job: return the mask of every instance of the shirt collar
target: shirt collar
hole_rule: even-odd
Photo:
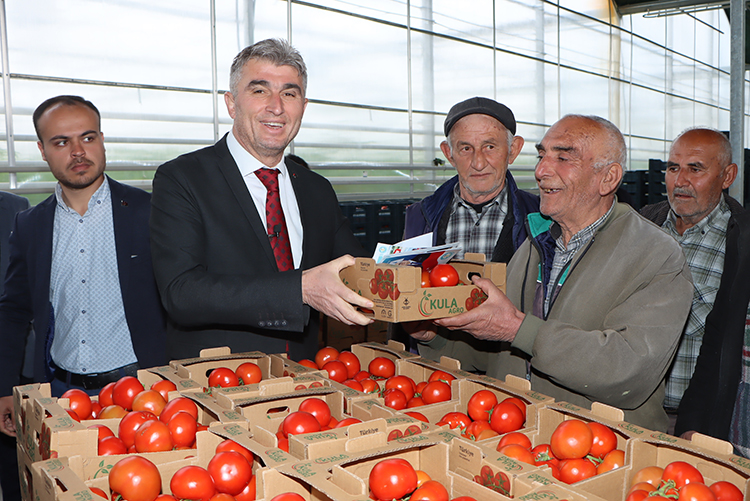
[[[715,222],[720,216],[722,214],[730,212],[730,209],[723,194],[722,195],[719,202],[715,208],[704,218],[684,232],[682,236],[695,233],[704,233],[709,226],[716,226]],[[677,217],[671,207],[665,221],[662,226],[675,235],[679,235],[676,229],[676,219]],[[717,228],[721,231],[726,231],[720,227]]]
[[[88,203],[87,210],[84,216],[89,214],[92,209],[96,206],[98,201],[103,201],[110,197],[110,189],[107,175],[100,186],[91,197]],[[75,211],[66,204],[63,198],[62,189],[59,181],[55,186],[55,196],[58,207],[62,210],[69,213],[77,212]]]
[[[283,156],[280,162],[276,166],[268,167],[261,162],[246,150],[238,141],[230,129],[227,139],[227,144],[229,151],[236,163],[243,178],[254,173],[257,170],[261,168],[270,168],[279,170],[281,178],[287,176],[287,171]]]
[[[617,202],[616,198],[607,212],[593,223],[576,233],[568,242],[567,246],[563,243],[562,232],[560,227],[555,221],[550,228],[551,235],[555,238],[557,250],[564,251],[574,249],[579,247],[592,238],[598,229],[602,225],[612,212]]]
[[[491,201],[485,204],[482,208],[482,213],[484,213],[487,209],[495,204],[502,204],[507,197],[508,187],[507,181],[499,194]],[[461,205],[472,210],[474,210],[472,206],[465,200],[462,197],[460,193],[460,180],[456,184],[453,189],[454,193],[453,200],[454,207]]]

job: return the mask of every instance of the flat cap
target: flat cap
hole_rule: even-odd
[[[491,99],[482,97],[473,97],[457,104],[452,107],[449,112],[444,123],[444,132],[447,137],[453,126],[462,118],[468,115],[475,114],[482,114],[490,116],[501,122],[514,136],[516,132],[516,122],[512,111],[506,106]]]

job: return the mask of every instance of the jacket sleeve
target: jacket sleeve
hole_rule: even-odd
[[[589,270],[585,280],[579,280],[575,292],[581,296],[564,305],[569,311],[545,321],[528,313],[512,345],[532,356],[531,365],[557,383],[590,399],[625,409],[635,409],[645,402],[662,381],[674,355],[692,303],[693,289],[690,272],[680,248],[676,244],[668,247],[670,254],[665,257],[656,254],[667,250],[662,246],[641,258],[650,262],[642,267],[626,266],[623,272],[612,276],[603,270]],[[588,316],[601,317],[596,328],[582,329],[576,319]],[[610,306],[603,307],[598,297],[611,295]],[[559,295],[572,293],[567,282]],[[555,302],[552,309],[562,306]],[[600,308],[605,311],[592,311]]]
[[[301,270],[297,269],[279,273],[258,262],[263,256],[252,255],[253,249],[247,249],[248,264],[243,269],[255,271],[243,273],[217,273],[208,269],[207,248],[212,229],[207,227],[201,204],[221,204],[220,195],[207,193],[200,199],[193,190],[211,190],[211,187],[193,186],[182,171],[198,159],[192,158],[163,165],[157,171],[154,178],[150,221],[153,267],[162,302],[171,320],[180,325],[190,327],[214,325],[240,325],[249,327],[301,332],[308,320],[310,308],[303,304],[301,288]],[[216,221],[215,224],[232,224],[232,221]],[[227,242],[228,247],[234,242]]]
[[[17,230],[18,217],[17,215],[13,233],[10,237],[9,245],[10,261],[6,277],[4,294],[0,299],[0,344],[2,348],[0,352],[0,396],[11,395],[13,386],[20,384],[20,376],[24,355],[24,350],[29,324],[33,318],[32,299],[29,287],[27,262],[24,254],[20,236]]]

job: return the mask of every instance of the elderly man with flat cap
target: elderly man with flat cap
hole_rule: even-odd
[[[669,420],[662,406],[665,375],[675,353],[691,305],[693,288],[686,258],[677,242],[628,206],[616,201],[615,192],[621,182],[627,149],[621,132],[610,122],[597,116],[567,115],[553,125],[536,147],[539,159],[534,173],[540,190],[540,212],[527,215],[529,235],[508,265],[507,296],[489,280],[476,277],[472,280],[488,294],[487,302],[472,310],[454,317],[435,320],[441,327],[464,330],[481,339],[496,341],[503,348],[489,358],[487,375],[503,379],[509,373],[528,378],[534,390],[557,399],[588,408],[592,402],[601,402],[624,409],[625,421],[653,430],[666,431]]]
[[[507,263],[526,238],[525,221],[527,213],[538,211],[539,198],[518,188],[508,168],[518,156],[524,143],[523,137],[516,135],[516,122],[512,111],[504,105],[488,98],[474,97],[454,105],[450,110],[444,124],[446,140],[441,143],[441,150],[458,174],[438,188],[434,194],[407,208],[404,237],[408,238],[432,232],[434,245],[458,242],[462,244],[463,252],[482,253],[491,261]],[[494,348],[493,343],[485,343],[463,333],[441,329],[440,336],[419,347],[424,356],[456,356],[460,353],[463,369],[486,371],[486,354]],[[430,323],[410,323],[402,326],[417,339],[430,338],[437,327]],[[446,342],[450,340],[455,341],[457,345]]]

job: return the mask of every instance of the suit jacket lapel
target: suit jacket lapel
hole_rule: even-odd
[[[311,253],[308,247],[314,239],[315,230],[312,215],[319,213],[320,207],[316,207],[316,201],[305,189],[304,182],[305,168],[288,160],[284,160],[290,175],[290,177],[299,209],[301,222],[303,230],[303,253],[300,268],[307,269],[306,255],[310,257]]]
[[[39,214],[39,219],[34,226],[34,238],[37,262],[30,264],[29,274],[34,273],[36,276],[36,286],[37,290],[33,291],[34,297],[49,297],[51,274],[51,265],[53,246],[54,218],[57,204],[55,195],[54,194],[39,204],[43,209]]]
[[[126,297],[126,292],[129,285],[129,270],[131,258],[129,242],[134,241],[133,226],[130,220],[130,213],[128,197],[123,189],[121,184],[112,179],[107,176],[106,179],[109,183],[111,194],[111,199],[113,218],[113,226],[119,279],[122,297]]]
[[[275,258],[269,240],[268,234],[265,226],[265,222],[261,221],[260,217],[251,196],[241,175],[239,169],[226,144],[226,134],[215,146],[215,150],[218,157],[217,165],[219,170],[223,175],[232,194],[240,206],[245,216],[262,247],[271,266],[278,271]]]

